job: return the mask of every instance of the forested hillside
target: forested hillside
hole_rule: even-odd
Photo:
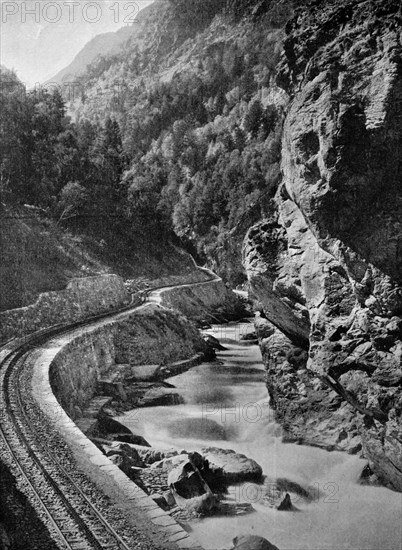
[[[195,268],[192,260],[179,249],[180,242],[173,233],[167,234],[158,220],[152,221],[152,230],[129,213],[123,187],[120,183],[123,172],[130,165],[122,147],[119,125],[110,118],[98,125],[87,122],[75,124],[66,114],[65,101],[58,89],[27,91],[12,71],[2,66],[1,70],[0,171],[0,311],[33,303],[40,292],[63,289],[70,279],[106,273],[116,273],[126,278],[140,278],[155,279],[172,274],[187,274]]]
[[[199,252],[223,276],[234,285],[245,281],[239,257],[241,244],[248,227],[263,216],[275,192],[279,178],[281,128],[286,95],[275,86],[273,79],[274,70],[280,58],[282,27],[291,10],[285,3],[276,3],[257,19],[233,2],[229,10],[225,2],[158,2],[144,19],[144,28],[120,54],[109,58],[100,58],[80,80],[81,97],[73,104],[73,113],[79,122],[102,120],[106,113],[110,113],[121,129],[122,146],[129,163],[121,178],[130,214],[144,223],[157,219],[164,229],[194,242]],[[267,2],[249,3],[267,6]]]
[[[231,283],[236,284],[245,280],[240,260],[241,243],[248,227],[263,216],[275,192],[279,178],[281,128],[286,95],[273,84],[273,73],[280,57],[283,26],[290,13],[288,2],[273,3],[265,2],[185,2],[174,0],[156,2],[140,14],[135,32],[120,53],[96,59],[71,87],[23,93],[20,83],[8,86],[4,101],[7,115],[2,128],[2,191],[5,196],[44,208],[61,224],[80,227],[106,220],[123,232],[147,232],[153,235],[177,236],[194,249]],[[15,78],[3,72],[2,81]]]

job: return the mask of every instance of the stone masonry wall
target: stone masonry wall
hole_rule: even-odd
[[[132,366],[148,364],[165,364],[189,358],[200,352],[206,351],[206,345],[196,328],[183,316],[154,304],[147,304],[133,312],[120,314],[116,319],[99,321],[91,329],[87,328],[63,346],[52,362],[49,375],[52,388],[59,402],[72,419],[78,418],[95,393],[98,379],[117,363],[129,364]]]
[[[72,322],[122,306],[130,302],[130,297],[124,285],[123,279],[115,275],[104,275],[86,278],[78,278],[71,280],[66,289],[62,291],[54,291],[41,294],[36,302],[26,307],[7,311],[0,313],[0,343],[16,337],[20,337],[52,325],[67,322]]]
[[[205,319],[213,320],[217,316],[229,319],[238,317],[244,314],[243,307],[239,299],[236,294],[229,290],[221,280],[217,279],[205,283],[171,288],[161,291],[160,296],[160,301],[161,305],[178,310],[187,317],[194,320]]]

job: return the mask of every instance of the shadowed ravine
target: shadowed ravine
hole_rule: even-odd
[[[380,548],[391,550],[399,548],[401,537],[399,518],[401,495],[384,488],[358,485],[358,477],[367,462],[354,456],[338,452],[328,452],[318,448],[282,443],[280,426],[276,424],[268,404],[268,396],[264,381],[264,369],[258,347],[223,343],[227,349],[218,353],[219,363],[205,363],[169,380],[186,401],[184,405],[147,408],[133,414],[128,413],[119,419],[136,433],[143,435],[153,446],[159,447],[195,450],[208,446],[234,449],[256,460],[269,478],[284,478],[298,483],[303,487],[316,489],[311,503],[296,498],[292,500],[298,511],[281,512],[263,505],[259,500],[259,486],[248,483],[229,489],[228,501],[251,502],[256,512],[233,517],[212,517],[192,522],[190,526],[194,534],[206,549],[230,549],[233,533],[251,533],[263,536],[282,549],[295,549],[372,550]],[[215,337],[237,339],[243,332],[252,330],[252,325],[233,325],[213,327],[212,333]]]

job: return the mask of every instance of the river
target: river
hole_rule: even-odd
[[[253,484],[244,484],[230,489],[227,501],[251,501],[255,512],[233,517],[224,516],[207,518],[191,522],[189,528],[206,550],[229,549],[234,536],[243,533],[264,536],[281,550],[400,550],[402,546],[402,530],[401,523],[402,495],[384,488],[359,485],[357,481],[366,462],[359,458],[338,452],[329,452],[313,447],[281,443],[281,427],[274,422],[264,381],[264,370],[258,345],[245,346],[235,343],[223,343],[227,350],[218,353],[219,362],[202,364],[180,375],[168,380],[185,399],[185,405],[145,408],[134,414],[128,413],[118,419],[135,432],[142,435],[155,447],[195,450],[208,446],[232,449],[256,460],[270,478],[286,478],[303,486],[317,488],[316,496],[310,504],[300,499],[294,502],[298,512],[281,512],[262,505]],[[240,335],[253,329],[253,324],[232,324],[214,327],[208,332],[216,337],[239,341]]]

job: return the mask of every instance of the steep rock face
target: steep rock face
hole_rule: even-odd
[[[349,450],[356,450],[356,421],[362,438],[363,452],[380,478],[394,488],[402,490],[401,374],[402,254],[401,127],[402,69],[399,2],[383,0],[379,2],[334,2],[319,7],[300,8],[286,30],[285,53],[277,79],[292,98],[284,125],[282,156],[283,182],[277,194],[273,211],[276,227],[264,236],[261,225],[250,231],[244,248],[246,265],[252,290],[257,295],[265,314],[283,333],[300,346],[300,337],[305,338],[307,317],[309,334],[309,359],[301,369],[317,379],[317,387],[306,390],[312,394],[323,391],[321,406],[333,390],[355,413],[350,420],[345,415],[339,425],[339,435],[345,431],[353,434]],[[311,406],[311,417],[316,421],[297,429],[306,440],[317,437],[317,413]],[[284,410],[291,409],[294,397],[286,395],[280,380],[270,394],[280,391]],[[325,439],[325,407],[321,408],[321,436]],[[278,317],[278,300],[287,305]],[[257,245],[261,238],[269,252]],[[298,321],[301,313],[306,322],[301,326]]]
[[[256,320],[256,329],[264,362],[267,368],[267,385],[270,397],[270,405],[274,408],[276,420],[280,423],[284,431],[284,438],[288,441],[296,441],[330,450],[343,450],[352,453],[360,452],[362,447],[360,434],[362,422],[356,415],[353,407],[340,397],[338,393],[327,386],[322,381],[316,374],[307,368],[308,353],[296,345],[264,318],[258,316]]]

